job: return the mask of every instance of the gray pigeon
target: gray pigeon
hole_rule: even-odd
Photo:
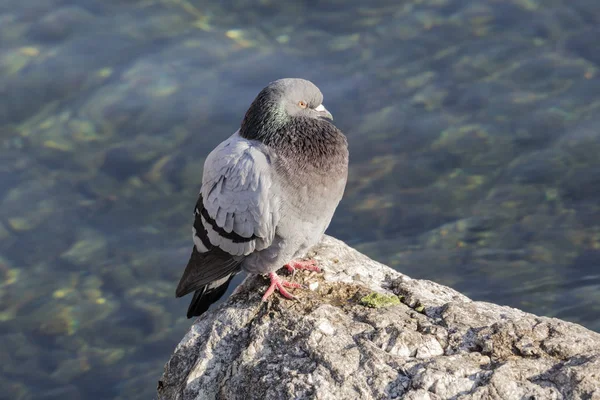
[[[194,211],[193,237],[194,245],[191,256],[176,291],[177,298],[195,291],[187,312],[188,318],[202,314],[223,295],[233,277],[242,270],[256,274],[269,274],[270,284],[262,299],[268,298],[276,289],[285,297],[294,298],[285,288],[296,288],[301,286],[284,280],[274,272],[284,266],[289,270],[304,269],[320,271],[315,262],[298,260],[313,246],[319,242],[330,222],[344,191],[348,169],[348,153],[346,136],[331,122],[332,117],[322,104],[323,95],[311,81],[290,78],[273,81],[259,93],[246,113],[239,130],[218,146],[209,154],[205,162],[201,189]]]

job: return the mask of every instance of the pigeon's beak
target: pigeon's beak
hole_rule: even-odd
[[[321,117],[331,120],[333,120],[333,117],[331,113],[321,104],[319,106],[315,108],[315,111],[317,111]]]

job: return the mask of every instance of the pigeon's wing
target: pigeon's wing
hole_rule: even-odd
[[[251,142],[235,134],[210,153],[205,162],[202,187],[194,212],[195,218],[193,230],[194,250],[176,292],[177,297],[196,291],[205,291],[220,282],[227,283],[230,276],[238,272],[244,257],[255,251],[265,249],[272,243],[279,217],[279,199],[273,188],[272,172],[268,156]]]
[[[202,222],[211,245],[235,256],[245,256],[257,250],[265,249],[272,243],[279,217],[279,199],[274,188],[273,171],[269,157],[262,149],[252,142],[241,137],[236,133],[220,145],[210,154],[205,162],[201,192],[204,210],[196,210],[201,214]]]

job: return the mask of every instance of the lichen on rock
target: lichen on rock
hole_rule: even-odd
[[[360,299],[361,304],[367,307],[374,308],[379,308],[394,305],[400,304],[400,299],[395,295],[387,295],[376,292],[374,292]]]

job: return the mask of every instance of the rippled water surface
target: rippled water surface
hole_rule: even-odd
[[[518,307],[530,312],[567,319],[600,332],[600,4],[597,0],[465,0],[256,2],[187,0],[4,0],[0,5],[0,399],[151,399],[164,363],[191,323],[184,317],[189,298],[175,300],[173,291],[191,250],[191,220],[205,155],[235,130],[254,95],[271,80],[291,76],[310,78],[320,87],[338,126],[347,133],[351,147],[351,166],[347,192],[329,231],[367,254],[415,278],[426,278],[451,286],[473,298]]]

